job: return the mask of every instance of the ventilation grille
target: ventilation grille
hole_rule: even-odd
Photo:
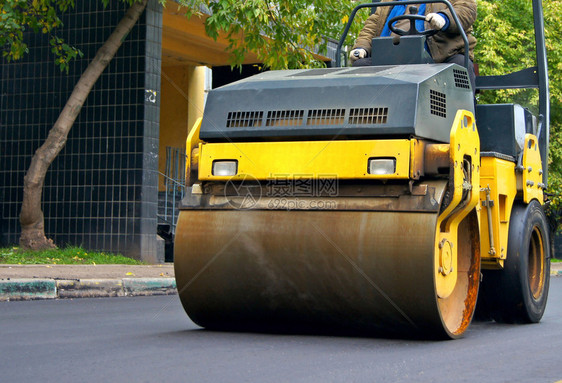
[[[269,127],[288,126],[308,126],[345,125],[346,117],[346,109],[341,108],[337,109],[332,109],[292,110],[267,111],[265,122],[265,126]],[[383,124],[387,123],[388,117],[388,107],[375,107],[371,108],[357,108],[349,109],[348,123],[352,125],[368,125]],[[264,111],[239,111],[235,112],[228,112],[226,124],[226,128],[246,128],[259,127],[263,126]]]
[[[341,125],[344,123],[345,113],[345,109],[319,109],[315,110],[309,110],[307,120],[307,125]]]
[[[446,118],[446,94],[442,93],[432,90],[430,90],[430,110],[431,114]]]
[[[357,125],[378,124],[384,124],[387,122],[388,112],[388,107],[382,108],[356,108],[350,110],[349,123]]]
[[[266,126],[298,126],[303,124],[304,110],[283,110],[281,111],[269,111],[267,115]]]
[[[455,82],[455,86],[459,88],[470,89],[470,84],[468,76],[469,75],[465,72],[457,69],[453,69],[454,78]]]
[[[227,128],[250,127],[260,127],[262,124],[263,112],[259,111],[248,111],[244,112],[229,112],[227,118],[226,124]]]

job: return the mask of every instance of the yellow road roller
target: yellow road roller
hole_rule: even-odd
[[[476,89],[539,88],[540,104],[537,116],[517,104],[476,105],[466,68],[456,64],[438,64],[428,61],[423,51],[425,36],[409,35],[397,39],[373,38],[373,51],[386,51],[385,65],[264,72],[209,92],[203,117],[195,124],[187,140],[187,193],[181,203],[174,248],[175,272],[179,295],[186,312],[196,324],[209,329],[253,331],[340,331],[367,334],[456,338],[466,331],[477,307],[482,315],[504,322],[539,322],[545,309],[549,285],[549,231],[544,212],[549,128],[548,84],[541,1],[533,0],[538,66],[503,76],[477,78]],[[385,6],[385,2],[359,5],[352,13],[338,47],[337,58],[357,10]],[[444,0],[415,0],[402,3],[445,2],[459,25],[451,5]]]

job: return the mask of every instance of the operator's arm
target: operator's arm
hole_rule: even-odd
[[[476,0],[452,0],[451,3],[454,9],[465,32],[470,31],[474,22],[475,22],[477,15],[477,7]],[[449,25],[444,28],[445,32],[453,34],[459,34],[460,32],[459,26],[456,24],[453,18],[449,9],[445,8],[444,10],[440,10],[438,13],[446,16],[448,20]]]
[[[380,6],[376,12],[370,15],[367,19],[363,28],[360,32],[353,48],[352,49],[362,48],[370,54],[371,52],[371,46],[372,40],[375,36],[378,28],[378,24],[380,16]]]

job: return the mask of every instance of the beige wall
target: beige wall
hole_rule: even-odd
[[[184,148],[188,133],[197,119],[202,116],[203,112],[205,96],[205,67],[197,67],[189,65],[162,66],[161,91],[160,121],[159,166],[159,171],[165,174],[166,152],[167,146]],[[163,177],[159,177],[159,190],[164,190]]]

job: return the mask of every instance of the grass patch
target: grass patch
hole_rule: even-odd
[[[551,262],[558,263],[562,262],[562,259],[551,258]]]
[[[69,247],[62,249],[54,249],[42,251],[24,251],[16,247],[0,248],[0,264],[91,264],[118,264],[141,265],[146,263],[126,257],[122,255],[103,252],[87,251],[80,247]]]

